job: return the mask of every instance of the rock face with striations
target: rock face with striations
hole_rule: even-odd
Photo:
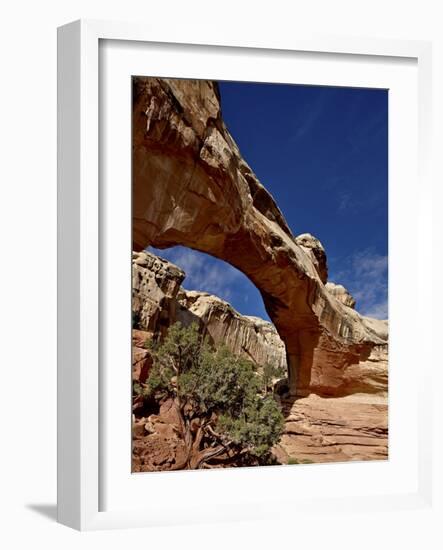
[[[144,251],[139,253],[133,253],[133,294],[132,303],[133,315],[138,329],[133,331],[133,371],[136,379],[140,380],[138,373],[141,369],[140,360],[145,359],[147,353],[140,341],[164,336],[169,326],[178,321],[187,326],[194,322],[215,347],[224,344],[235,354],[251,360],[256,364],[262,366],[269,362],[278,367],[286,367],[286,353],[284,344],[272,324],[255,317],[241,315],[229,304],[223,300],[206,292],[188,291],[181,287],[185,274],[181,269],[168,261],[148,252]]]
[[[269,362],[277,367],[286,367],[286,354],[285,347],[274,326],[270,323],[256,317],[240,315],[228,302],[206,292],[192,291],[187,291],[183,289],[179,296],[179,302],[182,309],[177,318],[186,324],[186,320],[195,316],[199,318],[204,330],[216,347],[221,344],[225,344],[235,355],[241,355],[257,364],[262,366]]]
[[[286,419],[284,433],[274,452],[280,462],[287,463],[291,457],[301,461],[306,460],[314,462],[340,462],[354,460],[385,460],[388,456],[388,429],[387,400],[383,395],[371,394],[357,394],[333,398],[325,398],[313,394],[295,401],[283,400],[282,404]]]
[[[174,318],[177,305],[176,297],[186,273],[173,264],[154,255],[143,252],[141,253],[133,253],[132,268],[132,308],[134,324],[141,326],[147,332],[164,335],[170,323],[169,319]]]
[[[343,294],[326,288],[327,273],[326,256],[320,243],[309,234],[294,236],[274,200],[243,159],[221,116],[220,99],[217,84],[209,81],[162,79],[142,77],[134,79],[133,94],[133,222],[134,250],[141,250],[150,245],[163,248],[179,244],[208,253],[232,264],[249,277],[260,291],[269,315],[286,347],[291,394],[303,396],[313,392],[322,395],[341,395],[354,383],[349,381],[354,370],[369,360],[374,347],[387,345],[386,331],[368,321],[343,301]]]

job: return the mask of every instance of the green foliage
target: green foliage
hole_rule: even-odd
[[[138,382],[134,382],[133,385],[133,395],[135,396],[139,396],[145,398],[149,398],[153,397],[153,393],[150,387],[146,384],[142,384]]]
[[[266,394],[272,386],[275,379],[280,379],[284,377],[286,373],[284,367],[277,366],[271,363],[266,363],[263,367],[262,371],[262,375],[263,387]]]
[[[207,439],[210,435],[228,448],[240,450],[258,458],[264,457],[279,439],[283,430],[283,416],[279,406],[272,395],[262,395],[263,381],[250,361],[235,356],[225,347],[215,350],[211,349],[208,343],[199,336],[197,324],[184,328],[178,322],[169,329],[164,342],[150,349],[154,362],[145,390],[145,395],[154,395],[159,398],[167,396],[174,398],[183,413],[185,422],[193,418],[199,418],[202,424],[208,427]]]
[[[246,405],[240,415],[236,416],[226,414],[221,416],[219,422],[221,426],[230,436],[235,443],[243,447],[248,448],[253,455],[260,457],[266,454],[269,450],[271,446],[279,440],[283,430],[283,417],[280,409],[273,397],[269,395],[264,398],[256,394]]]
[[[187,328],[183,328],[179,322],[170,327],[167,336],[162,344],[157,345],[152,342],[146,342],[145,347],[149,349],[154,361],[154,366],[148,379],[147,391],[153,393],[159,393],[161,397],[167,395],[175,396],[176,395],[181,396],[182,392],[179,388],[188,379],[193,368],[200,363],[202,343],[198,331],[197,325],[193,324]]]

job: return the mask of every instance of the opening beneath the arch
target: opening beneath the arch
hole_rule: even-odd
[[[246,275],[228,263],[203,252],[198,251],[179,245],[165,249],[158,249],[150,246],[146,250],[175,264],[185,272],[185,278],[182,285],[188,291],[206,292],[227,302],[239,313],[246,316],[257,317],[265,321],[271,322],[259,291]]]
[[[201,337],[214,349],[225,348],[236,357],[252,362],[255,369],[268,371],[267,389],[271,390],[276,381],[287,377],[288,354],[286,346],[277,329],[268,317],[260,291],[247,276],[227,262],[182,245],[175,246],[163,249],[148,246],[142,252],[133,252],[133,273],[132,303],[133,342],[136,347],[150,348],[149,341],[154,345],[164,342],[172,328],[178,324],[186,330],[195,325]],[[148,357],[142,352],[138,352],[144,366],[136,369],[135,376],[142,384],[149,376],[151,366],[142,361]],[[286,385],[280,389],[285,392]]]

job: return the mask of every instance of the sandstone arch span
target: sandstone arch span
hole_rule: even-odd
[[[213,82],[136,77],[133,88],[133,220],[134,250],[140,250],[151,244],[160,249],[179,244],[208,253],[230,263],[247,275],[260,291],[269,315],[286,345],[291,394],[305,395],[310,392],[333,395],[347,393],[350,387],[355,388],[351,367],[367,358],[372,348],[387,341],[386,326],[382,323],[370,322],[326,289],[327,275],[326,256],[320,243],[310,235],[294,236],[274,200],[242,158],[238,148],[223,122],[217,85]]]

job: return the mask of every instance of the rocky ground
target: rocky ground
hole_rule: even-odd
[[[357,394],[341,397],[325,398],[312,394],[307,397],[294,400],[281,400],[286,419],[284,434],[275,452],[282,464],[293,458],[315,462],[339,462],[353,460],[382,460],[388,458],[388,406],[386,397],[377,395]]]

